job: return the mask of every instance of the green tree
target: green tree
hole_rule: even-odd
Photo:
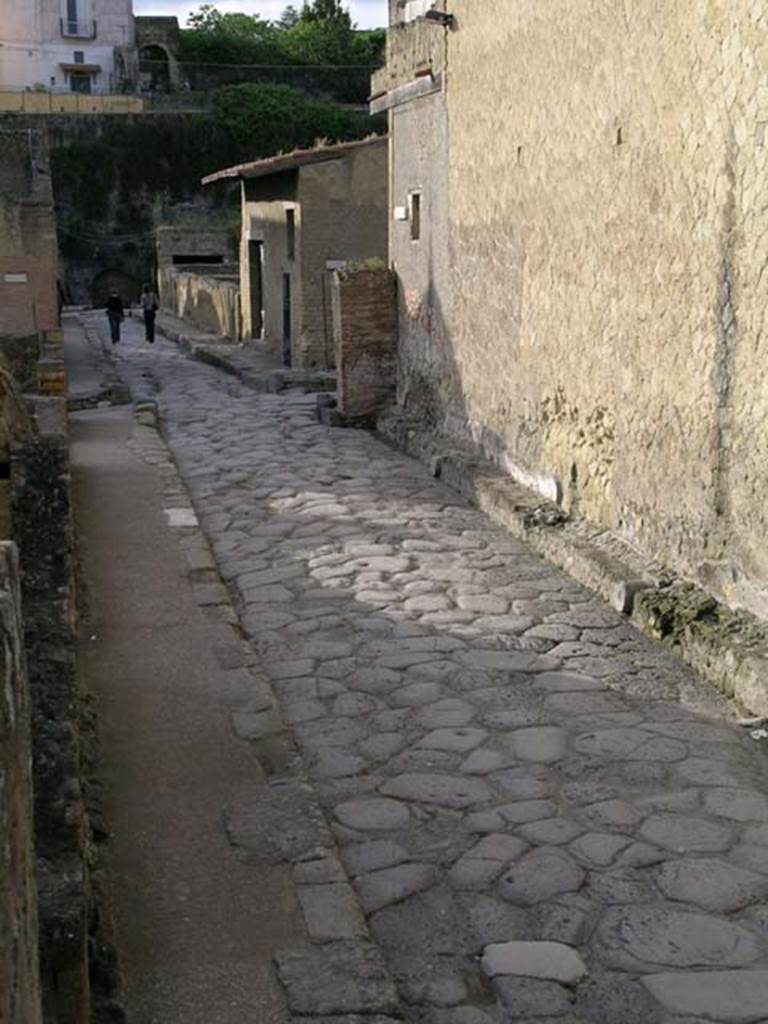
[[[289,29],[294,27],[299,20],[300,14],[294,5],[287,5],[284,9],[277,23],[281,29]]]
[[[342,5],[341,0],[305,0],[300,17],[300,21],[319,23],[328,26],[342,27],[352,29],[352,24],[350,14]]]
[[[220,85],[250,82],[270,82],[293,85],[347,103],[364,103],[369,93],[370,73],[381,64],[385,37],[383,31],[363,32],[354,29],[348,12],[338,0],[313,0],[305,3],[300,13],[292,6],[286,7],[280,20],[272,22],[251,15],[222,13],[210,4],[203,5],[189,20],[193,27],[182,31],[180,56],[192,89],[207,90]]]

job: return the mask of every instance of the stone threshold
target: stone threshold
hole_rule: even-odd
[[[699,586],[677,576],[645,558],[618,536],[579,518],[569,517],[561,508],[515,481],[471,447],[427,431],[395,408],[381,418],[376,426],[382,439],[430,466],[432,473],[516,537],[525,541],[538,553],[604,598],[645,635],[672,648],[696,671],[728,697],[734,699],[752,716],[768,718],[768,625],[749,613],[728,608]]]

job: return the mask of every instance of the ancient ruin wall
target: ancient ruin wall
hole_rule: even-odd
[[[576,0],[454,0],[456,29],[448,34],[449,207],[450,285],[436,297],[446,321],[445,350],[459,381],[440,411],[452,430],[470,432],[489,451],[560,489],[565,506],[617,530],[731,601],[768,614],[768,514],[763,497],[768,462],[768,313],[764,295],[768,262],[768,209],[764,200],[768,147],[768,9],[753,0],[697,0],[684,4],[644,0],[595,5]]]
[[[16,1024],[40,1024],[42,1018],[37,946],[38,940],[32,802],[30,712],[24,652],[24,638],[21,609],[18,560],[15,545],[5,541],[0,544],[0,670],[4,679],[0,698],[0,834],[3,838],[0,844],[0,1021]]]

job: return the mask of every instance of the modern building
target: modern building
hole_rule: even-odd
[[[33,90],[87,94],[119,93],[133,88],[137,75],[134,20],[131,0],[0,0],[0,90]]]
[[[768,467],[768,206],[764,200],[768,165],[768,8],[751,0],[694,5],[635,0],[605,5],[575,0],[391,0],[386,67],[374,77],[372,112],[388,111],[391,154],[390,260],[397,274],[399,302],[399,399],[402,415],[448,439],[474,445],[514,477],[562,506],[732,604],[768,617],[768,507],[764,501]]]
[[[387,137],[372,137],[365,140],[319,146],[232,167],[207,176],[203,184],[238,178],[241,183],[242,221],[240,263],[240,285],[243,337],[260,339],[280,350],[284,364],[303,368],[331,368],[334,358],[330,283],[334,270],[349,262],[385,261],[387,253]]]

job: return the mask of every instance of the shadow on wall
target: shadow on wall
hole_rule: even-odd
[[[564,493],[569,487],[553,473],[531,469],[541,463],[541,436],[521,432],[512,448],[508,438],[476,418],[469,406],[460,365],[456,356],[457,346],[448,325],[440,287],[430,261],[426,286],[412,290],[404,289],[402,279],[398,277],[398,327],[399,341],[397,390],[398,404],[382,425],[385,433],[392,434],[392,429],[420,434],[423,439],[423,456],[433,449],[445,451],[465,445],[538,494],[573,511],[576,504],[571,493]],[[514,287],[510,289],[510,303],[515,295],[522,304],[522,280],[526,253],[518,246]],[[522,308],[510,309],[508,333],[510,346],[518,345]],[[402,436],[396,439],[402,447]]]

